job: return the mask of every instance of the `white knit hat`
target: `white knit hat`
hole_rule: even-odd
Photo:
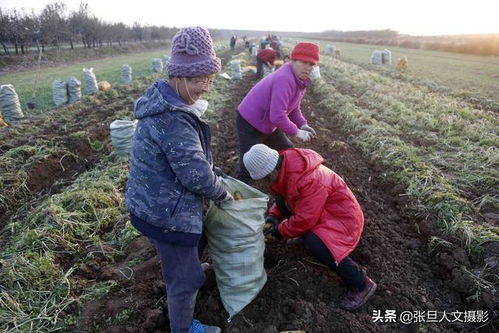
[[[250,150],[244,154],[243,158],[243,162],[246,168],[250,174],[251,178],[256,180],[261,179],[270,174],[274,170],[278,163],[279,155],[277,151],[263,144],[257,144],[252,146]]]

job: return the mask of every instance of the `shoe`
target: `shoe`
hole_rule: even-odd
[[[366,303],[369,298],[373,295],[377,287],[376,283],[368,277],[366,275],[365,281],[366,287],[361,291],[349,291],[343,300],[339,304],[340,308],[345,309],[343,310],[351,311],[355,310],[359,308]]]
[[[189,333],[221,333],[222,331],[220,327],[214,326],[208,326],[203,324],[198,320],[194,319],[189,330]]]

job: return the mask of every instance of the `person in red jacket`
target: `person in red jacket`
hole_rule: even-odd
[[[252,179],[265,179],[276,196],[275,203],[269,210],[266,222],[272,225],[271,233],[274,237],[287,239],[302,237],[305,246],[313,256],[339,275],[348,288],[348,293],[340,303],[341,308],[351,311],[363,306],[376,290],[376,284],[349,256],[359,242],[364,224],[364,217],[360,206],[355,197],[343,179],[330,169],[323,165],[324,159],[313,150],[292,148],[278,152],[263,144],[255,144],[243,157],[243,162]]]
[[[267,66],[270,69],[274,64],[276,57],[276,52],[271,48],[267,49],[260,50],[257,54],[257,79],[261,79],[263,76],[263,66]]]

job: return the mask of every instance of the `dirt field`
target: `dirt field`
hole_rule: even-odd
[[[359,311],[352,313],[341,310],[337,305],[346,290],[340,280],[306,253],[301,244],[287,245],[281,242],[268,241],[265,254],[265,264],[269,280],[260,295],[230,323],[220,300],[213,271],[208,271],[206,285],[201,289],[196,306],[196,317],[205,322],[225,327],[223,332],[276,332],[286,330],[304,330],[311,332],[473,332],[474,327],[460,323],[447,324],[405,325],[398,323],[373,323],[373,310],[420,311],[434,310],[441,311],[472,310],[471,306],[465,303],[457,290],[469,287],[465,278],[453,275],[453,268],[467,259],[462,249],[453,249],[438,259],[427,255],[425,234],[418,234],[413,221],[406,218],[398,207],[402,206],[397,188],[379,182],[376,169],[345,141],[346,133],[333,124],[321,124],[320,119],[327,116],[317,109],[313,91],[307,93],[302,107],[311,124],[319,129],[318,137],[309,145],[301,146],[319,151],[327,160],[326,164],[344,178],[358,198],[366,217],[366,224],[362,240],[353,256],[378,284],[378,290],[370,302]],[[127,258],[116,265],[100,267],[98,263],[90,263],[83,268],[84,273],[95,279],[116,279],[120,291],[85,305],[79,327],[91,327],[93,323],[102,323],[109,317],[117,319],[104,329],[101,325],[94,331],[119,332],[163,332],[168,319],[164,316],[164,289],[157,257],[147,240],[140,238],[129,246]],[[231,101],[221,112],[221,119],[212,125],[214,137],[214,157],[224,171],[233,176],[237,170],[237,134],[235,130],[235,111],[238,103],[256,81],[245,79],[237,85]],[[133,267],[133,276],[128,280],[121,272],[138,258],[141,263]],[[131,309],[131,315],[121,322],[120,314]]]
[[[306,94],[301,108],[312,126],[318,130],[318,136],[310,143],[296,146],[317,150],[326,160],[326,165],[344,178],[361,204],[366,220],[362,240],[352,256],[378,284],[378,289],[370,301],[360,310],[352,313],[339,309],[338,304],[346,290],[337,276],[308,255],[300,243],[288,244],[270,239],[266,243],[265,260],[268,282],[258,297],[230,322],[220,299],[213,270],[207,270],[207,282],[198,295],[195,317],[206,323],[222,326],[225,332],[239,333],[254,332],[272,333],[288,330],[303,330],[310,333],[323,332],[494,332],[493,319],[497,320],[497,299],[490,295],[479,302],[466,301],[474,282],[458,268],[469,262],[464,249],[453,246],[434,254],[428,251],[428,237],[439,233],[433,224],[415,220],[405,210],[405,197],[400,195],[404,189],[381,178],[383,170],[348,143],[349,133],[330,120],[330,116],[317,105],[321,101],[312,86]],[[50,195],[61,191],[85,170],[94,167],[111,150],[108,134],[109,123],[120,116],[130,115],[133,100],[144,91],[146,86],[119,91],[113,96],[102,96],[58,117],[56,112],[49,118],[32,119],[0,132],[0,153],[5,154],[18,146],[43,145],[54,148],[50,154],[17,156],[26,172],[26,185],[29,191],[19,193],[9,209],[0,210],[2,224],[16,213],[23,203],[35,203],[37,194]],[[122,254],[109,259],[105,254],[117,250],[110,248],[101,249],[81,248],[82,255],[93,253],[71,273],[73,285],[86,287],[92,284],[107,283],[113,286],[102,296],[97,296],[87,302],[73,303],[58,315],[73,332],[165,332],[168,328],[165,290],[157,257],[153,248],[143,236],[131,241]],[[215,161],[228,175],[235,176],[237,169],[238,144],[235,120],[237,105],[256,82],[250,75],[234,84],[226,93],[230,95],[211,123]],[[382,315],[387,310],[394,310],[399,314],[404,311],[445,311],[488,310],[491,320],[485,324],[469,324],[453,322],[410,324],[373,322],[373,312],[380,310]],[[66,270],[75,263],[61,253],[58,265]],[[499,248],[489,248],[489,253],[499,256]],[[267,192],[258,182],[252,184]],[[225,54],[224,63],[230,59],[230,54]],[[2,190],[13,190],[8,184]],[[125,190],[123,181],[119,191]]]
[[[113,90],[113,94],[100,93],[97,97],[88,97],[79,103],[65,108],[61,111],[56,109],[49,113],[13,123],[11,127],[3,128],[0,132],[0,154],[9,154],[13,159],[5,162],[6,169],[12,167],[12,182],[5,182],[0,187],[0,196],[9,197],[10,205],[0,205],[0,227],[4,226],[6,218],[13,213],[25,202],[40,194],[53,194],[58,192],[65,184],[69,183],[84,171],[92,168],[100,159],[111,151],[109,132],[109,124],[119,115],[130,114],[134,99],[142,93],[141,89],[135,89],[127,87],[122,87],[117,90]],[[28,191],[19,190],[19,185],[14,182],[23,179],[22,187]]]

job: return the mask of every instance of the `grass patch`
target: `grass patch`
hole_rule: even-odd
[[[27,108],[27,104],[31,99],[35,71],[20,72],[2,75],[1,84],[13,84],[20,99],[22,109],[26,117],[30,117],[37,114],[43,113],[55,108],[52,99],[52,90],[51,85],[53,80],[60,79],[66,80],[70,77],[75,77],[82,82],[82,93],[84,93],[84,78],[82,69],[85,68],[93,67],[98,81],[106,80],[114,86],[120,83],[120,69],[123,64],[129,64],[132,68],[132,80],[146,77],[151,74],[151,62],[152,58],[162,58],[165,54],[169,53],[169,49],[165,46],[164,50],[156,50],[101,59],[84,61],[74,64],[41,69],[38,75],[38,84],[36,102],[38,108],[32,111]]]

